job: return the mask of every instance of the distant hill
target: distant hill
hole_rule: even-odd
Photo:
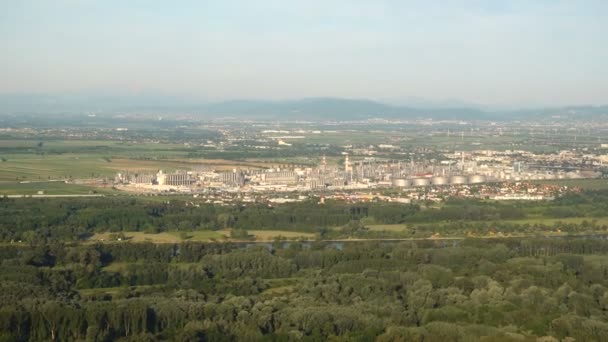
[[[488,114],[478,109],[472,108],[424,108],[424,109],[390,105],[368,100],[325,98],[312,98],[308,99],[283,101],[231,101],[201,106],[199,110],[203,116],[213,116],[255,117],[268,119],[311,120],[357,120],[373,118],[398,119],[413,119],[422,118],[445,119],[482,120],[491,118]]]
[[[278,120],[333,120],[337,121],[358,120],[376,118],[409,120],[413,119],[464,120],[468,121],[481,120],[501,121],[506,120],[584,120],[591,121],[608,119],[608,106],[579,106],[517,110],[493,111],[464,106],[430,106],[418,107],[399,105],[393,105],[365,99],[317,98],[276,101],[250,100],[238,100],[209,103],[201,103],[195,100],[186,100],[174,97],[150,95],[118,96],[85,96],[81,95],[63,96],[37,95],[0,95],[0,114],[21,113],[70,113],[74,114],[95,113],[147,113],[169,117],[173,114],[186,114],[204,119],[213,118],[232,118]]]

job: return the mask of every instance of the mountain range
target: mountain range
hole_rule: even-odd
[[[417,119],[450,120],[476,120],[493,121],[539,119],[590,120],[605,120],[608,116],[608,106],[575,106],[510,110],[491,110],[468,106],[430,106],[418,107],[390,104],[364,99],[320,98],[310,98],[291,100],[237,100],[202,103],[198,101],[166,96],[143,95],[123,96],[62,96],[40,95],[0,95],[0,114],[31,113],[77,113],[147,113],[166,116],[173,114],[181,115],[185,114],[200,118],[232,118],[278,120],[362,120],[375,118],[412,120]]]

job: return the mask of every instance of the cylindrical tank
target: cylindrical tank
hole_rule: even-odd
[[[422,187],[430,185],[430,180],[427,178],[416,178],[412,180],[412,183],[414,187]]]
[[[469,183],[472,184],[477,184],[486,182],[486,177],[483,175],[473,175],[469,177]]]
[[[441,176],[437,176],[432,178],[432,184],[435,185],[444,185],[448,184],[448,179],[445,177]]]
[[[456,175],[451,177],[450,178],[450,183],[453,184],[457,184],[455,185],[462,184],[466,184],[467,182],[467,178],[464,176]]]
[[[392,181],[392,185],[395,187],[407,187],[411,184],[409,179],[401,178],[394,178]]]

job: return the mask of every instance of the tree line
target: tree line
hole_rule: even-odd
[[[184,243],[155,245],[150,243],[99,244],[52,243],[28,246],[14,245],[0,249],[0,340],[15,341],[65,340],[129,341],[181,340],[186,341],[258,340],[275,341],[378,340],[437,341],[500,340],[562,340],[567,337],[587,341],[602,341],[608,333],[608,240],[572,238],[557,239],[465,240],[459,243],[432,241],[389,243],[368,242],[334,243],[278,243],[261,245]]]
[[[455,199],[449,200],[437,208],[424,208],[417,204],[406,204],[375,202],[355,204],[328,200],[323,206],[311,201],[273,206],[262,204],[238,204],[227,206],[217,206],[200,202],[175,199],[163,202],[141,198],[117,197],[66,199],[18,199],[0,198],[0,242],[23,241],[33,243],[52,240],[77,241],[99,232],[141,231],[145,232],[214,230],[232,228],[244,230],[253,229],[267,229],[327,233],[327,228],[344,227],[353,222],[364,224],[406,224],[415,231],[424,232],[423,236],[428,236],[434,232],[447,233],[453,232],[481,234],[490,231],[504,231],[515,232],[558,229],[568,232],[576,232],[582,229],[604,230],[608,227],[595,223],[592,218],[604,217],[608,211],[608,191],[596,191],[579,194],[568,194],[554,201],[533,203],[502,203],[471,199],[463,200]],[[510,223],[502,221],[530,218],[528,217],[557,218],[587,217],[588,221],[564,224],[557,227],[551,225]],[[352,229],[341,235],[363,234],[364,230]]]

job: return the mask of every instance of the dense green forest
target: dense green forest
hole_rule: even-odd
[[[371,238],[378,233],[365,228],[370,224],[406,224],[418,237],[441,231],[445,235],[487,231],[540,232],[557,229],[555,224],[517,223],[533,218],[571,219],[558,227],[568,233],[603,232],[608,199],[606,190],[564,195],[554,201],[533,203],[451,200],[441,205],[374,203],[355,204],[329,201],[322,206],[313,201],[275,206],[261,205],[217,206],[177,199],[113,197],[82,199],[0,199],[0,341],[154,341],[158,340],[203,341],[263,340],[270,341],[375,341],[519,341],[554,340],[603,341],[608,334],[608,241],[603,234],[581,237],[468,239],[460,240],[377,241],[323,242],[335,236]],[[95,244],[83,240],[97,232],[216,230],[229,227],[239,229],[278,229],[319,233],[317,241],[276,241],[272,243],[159,243],[110,242]]]
[[[146,198],[124,197],[84,198],[72,199],[0,198],[0,241],[9,242],[13,241],[36,242],[57,240],[72,241],[84,239],[94,233],[103,232],[139,231],[148,232],[214,230],[227,228],[281,230],[319,233],[324,238],[353,237],[394,237],[386,234],[382,236],[364,229],[366,224],[408,224],[412,237],[427,237],[434,233],[452,236],[464,236],[471,232],[481,234],[491,230],[516,233],[529,233],[552,231],[558,228],[568,233],[606,231],[608,227],[594,219],[608,216],[608,190],[569,194],[550,202],[520,203],[502,203],[489,201],[452,199],[437,207],[429,207],[424,204],[368,203],[353,204],[342,202],[327,201],[324,205],[319,205],[316,201],[270,206],[263,204],[220,206],[181,199],[154,200]],[[558,219],[581,218],[580,222],[566,222],[560,226],[516,221],[539,217]],[[345,229],[327,229],[338,227]]]
[[[579,341],[603,341],[608,334],[608,242],[600,239],[466,240],[458,243],[433,241],[390,243],[355,242],[338,244],[318,243],[286,243],[248,247],[235,244],[112,244],[90,245],[57,243],[33,246],[8,246],[1,249],[0,282],[0,341],[80,340],[99,341],[150,341],[159,340],[204,341],[256,340],[277,341],[302,340],[416,341],[525,340],[532,341],[544,336],[546,341],[571,337]]]

